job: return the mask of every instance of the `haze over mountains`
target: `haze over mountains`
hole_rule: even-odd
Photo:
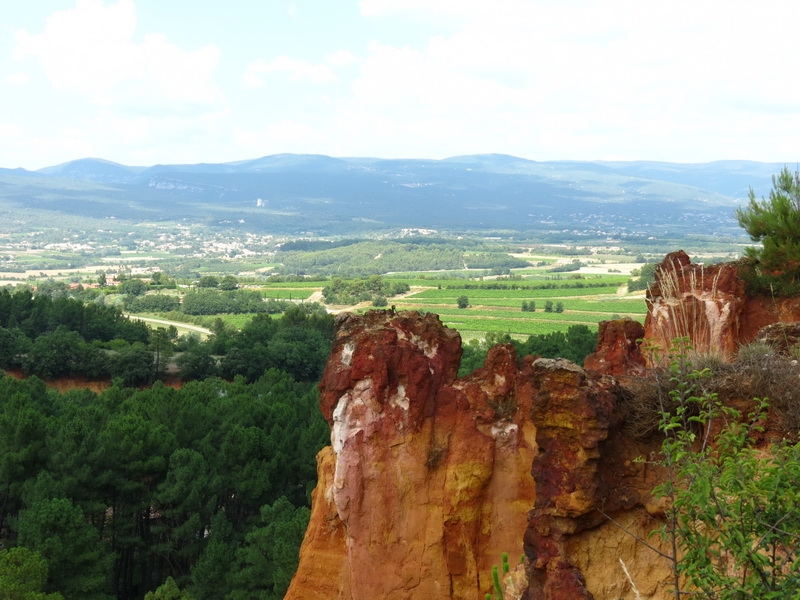
[[[54,226],[59,216],[79,218],[90,226],[96,220],[116,219],[126,222],[185,222],[279,234],[333,236],[412,228],[457,232],[503,232],[526,234],[590,231],[592,236],[661,235],[731,235],[738,229],[732,213],[745,199],[751,185],[759,196],[768,194],[772,176],[782,168],[782,164],[735,161],[689,164],[638,161],[624,162],[533,161],[505,155],[458,156],[442,160],[358,158],[282,154],[223,164],[128,166],[90,157],[35,171],[0,169],[0,216],[11,230],[33,226]]]

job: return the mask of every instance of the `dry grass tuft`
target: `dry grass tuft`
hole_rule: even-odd
[[[779,429],[794,437],[800,432],[800,361],[792,356],[781,353],[768,344],[758,342],[741,346],[734,362],[727,362],[717,353],[690,353],[690,369],[700,371],[708,367],[711,375],[696,380],[697,387],[694,394],[717,393],[723,402],[766,398],[769,402],[772,418]],[[629,435],[638,438],[644,438],[658,431],[662,411],[673,412],[677,406],[669,394],[675,387],[671,372],[663,368],[651,369],[649,377],[632,379],[623,383],[623,394],[626,411],[626,430]]]
[[[674,259],[670,264],[662,264],[658,271],[658,278],[660,294],[657,299],[649,308],[652,314],[659,313],[663,316],[658,322],[663,330],[662,339],[669,340],[688,338],[697,353],[704,354],[714,350],[719,333],[718,327],[721,323],[721,311],[717,286],[721,271],[715,268],[713,274],[707,273],[703,264],[696,268],[686,268]]]

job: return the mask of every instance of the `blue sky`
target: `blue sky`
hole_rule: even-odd
[[[134,165],[232,161],[285,152],[354,156],[433,158],[479,153],[506,153],[536,160],[659,160],[686,162],[739,159],[794,163],[800,159],[800,93],[797,33],[800,1],[674,0],[665,3],[646,0],[214,0],[39,0],[24,2],[7,2],[0,25],[0,167],[34,169],[88,156]]]

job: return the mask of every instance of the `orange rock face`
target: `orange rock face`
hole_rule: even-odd
[[[585,359],[584,368],[601,373],[615,376],[641,374],[646,371],[646,361],[640,350],[640,342],[644,335],[644,328],[640,323],[629,318],[610,321],[603,321],[599,325],[598,341],[596,351]]]
[[[321,385],[323,411],[332,428],[332,446],[319,454],[319,481],[314,495],[311,521],[301,551],[300,566],[286,597],[300,599],[405,599],[480,598],[491,589],[491,566],[500,562],[501,553],[522,554],[522,535],[535,492],[529,473],[535,451],[534,431],[527,415],[531,407],[516,401],[518,371],[512,346],[493,348],[485,368],[466,379],[455,381],[461,352],[459,333],[443,327],[436,316],[373,310],[362,318],[347,314],[339,319],[336,340]]]
[[[697,351],[719,350],[728,355],[737,351],[739,335],[739,317],[744,309],[745,299],[745,284],[738,276],[737,266],[732,262],[708,266],[692,264],[687,254],[681,250],[667,255],[655,269],[655,282],[647,292],[648,311],[645,322],[645,336],[647,344],[657,347],[662,357],[676,338],[689,337]]]
[[[644,325],[646,344],[658,347],[663,355],[677,337],[689,337],[694,348],[700,351],[719,351],[728,357],[734,354],[740,345],[754,341],[761,328],[776,322],[792,322],[800,320],[800,298],[778,298],[746,295],[744,283],[738,274],[739,266],[736,262],[708,266],[693,264],[683,250],[668,254],[656,269],[654,285],[647,292],[648,311]]]
[[[644,451],[626,444],[619,430],[618,392],[615,379],[588,372],[567,361],[527,357],[519,363],[511,345],[498,345],[490,351],[484,367],[464,379],[455,379],[462,346],[457,332],[443,327],[435,315],[373,311],[363,316],[340,315],[332,354],[320,385],[322,410],[332,428],[332,444],[318,455],[319,481],[313,497],[312,516],[301,551],[300,565],[286,597],[291,600],[454,599],[480,600],[492,589],[491,572],[506,551],[514,564],[524,551],[527,565],[509,577],[509,598],[617,598],[626,581],[614,562],[611,584],[599,575],[588,581],[582,574],[593,569],[572,542],[578,535],[596,547],[603,543],[592,535],[610,523],[606,515],[638,507],[643,524],[649,517],[642,507],[650,481],[631,460]]]

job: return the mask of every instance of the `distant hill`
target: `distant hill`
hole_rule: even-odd
[[[133,177],[143,171],[145,167],[130,167],[102,159],[90,158],[85,158],[41,169],[37,173],[55,177],[73,179],[81,181],[123,183],[130,181]]]
[[[784,165],[739,161],[686,164],[638,161],[628,162],[533,161],[506,155],[493,154],[451,157],[445,160],[358,158],[338,158],[320,155],[280,154],[249,160],[218,164],[128,166],[90,157],[35,171],[0,169],[0,217],[27,210],[26,228],[40,215],[52,228],[54,215],[80,219],[119,219],[126,222],[149,221],[187,221],[222,227],[231,225],[256,232],[330,236],[419,228],[447,231],[502,232],[524,235],[648,236],[721,235],[736,232],[733,210],[745,200],[749,185],[760,195],[769,193],[770,177]]]

